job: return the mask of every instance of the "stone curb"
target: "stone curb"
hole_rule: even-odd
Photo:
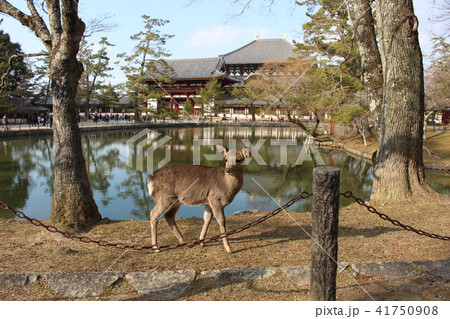
[[[281,268],[287,277],[293,282],[298,285],[310,284],[310,275],[311,271],[309,266],[284,266],[286,267],[281,267]],[[349,263],[345,262],[339,262],[338,265],[337,273],[338,275],[346,269],[349,265]]]
[[[427,261],[413,261],[412,264],[417,267],[432,274],[448,280],[450,280],[450,259],[443,259],[445,260]]]
[[[99,272],[76,272],[72,273],[62,272],[49,272],[44,274],[44,276],[52,290],[58,294],[67,297],[83,298],[84,297],[100,296],[104,291],[124,276],[121,272],[107,272],[103,273]]]
[[[410,265],[406,262],[402,261],[399,262],[382,262],[362,263],[358,263],[352,264],[353,270],[363,275],[377,275],[394,278],[406,278],[415,275]]]
[[[185,270],[154,272],[138,272],[127,274],[125,277],[134,287],[138,292],[140,296],[154,300],[171,300],[176,298],[184,292],[195,278],[196,274],[195,270],[191,269],[183,269]]]
[[[220,270],[202,271],[201,274],[207,277],[212,278],[242,279],[247,280],[262,279],[267,278],[273,276],[276,272],[277,268],[273,267],[269,267],[267,268],[256,268],[252,269],[232,270]]]
[[[40,276],[39,274],[35,274],[15,273],[0,273],[0,290],[5,290],[5,289],[17,287],[24,286],[27,284],[31,284],[37,281],[37,280]]]
[[[123,279],[127,280],[134,288],[138,292],[139,296],[151,300],[172,300],[177,298],[185,292],[197,275],[194,269],[185,269],[174,271],[148,272],[136,272],[125,275],[120,272],[75,272],[71,273],[63,272],[47,272],[43,276],[53,291],[62,297],[73,298],[80,298],[100,296],[106,289]],[[363,275],[371,275],[392,278],[408,278],[414,276],[414,267],[447,280],[450,279],[450,258],[436,261],[388,262],[353,263],[351,267],[354,271]],[[201,275],[215,279],[233,279],[250,280],[270,278],[280,269],[294,284],[300,285],[309,284],[310,266],[287,266],[285,267],[274,267],[234,270],[221,270],[201,271]],[[31,274],[21,273],[0,273],[0,290],[21,287],[35,282],[41,275],[35,273]],[[341,262],[338,268],[338,274],[350,266],[349,263]]]

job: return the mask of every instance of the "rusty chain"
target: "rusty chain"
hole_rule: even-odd
[[[254,221],[233,230],[200,240],[196,240],[182,243],[175,243],[157,246],[157,247],[145,245],[130,244],[109,242],[104,240],[96,240],[86,236],[79,235],[69,232],[62,231],[54,226],[48,225],[36,219],[28,217],[22,212],[12,208],[0,200],[0,208],[10,211],[18,217],[27,221],[36,226],[46,228],[49,232],[62,234],[65,237],[71,239],[77,239],[84,243],[94,243],[104,247],[112,247],[121,249],[148,250],[151,252],[164,249],[173,249],[186,246],[190,247],[204,243],[213,242],[228,236],[234,235],[263,222],[279,213],[292,205],[299,200],[311,197],[313,194],[304,191],[297,196],[278,208]],[[354,199],[356,203],[367,208],[369,212],[377,215],[384,220],[390,221],[394,225],[421,235],[436,239],[446,240],[450,240],[450,236],[444,236],[426,232],[404,224],[395,219],[391,219],[388,215],[379,212],[372,206],[366,204],[363,199],[356,197],[350,190],[339,194],[344,197]]]
[[[233,235],[261,223],[270,218],[276,215],[285,209],[291,206],[300,199],[304,199],[313,195],[307,192],[302,192],[297,196],[278,208],[254,221],[235,229],[208,238],[181,243],[177,243],[162,245],[156,247],[152,246],[132,244],[114,243],[103,240],[96,240],[86,236],[81,236],[73,233],[62,231],[55,227],[46,224],[36,219],[28,217],[22,212],[12,208],[0,200],[0,208],[10,211],[18,217],[27,221],[36,226],[46,228],[49,232],[62,234],[65,237],[71,239],[77,239],[84,243],[94,243],[104,247],[113,247],[121,249],[146,250],[153,252],[157,250],[168,249],[173,249],[186,246],[190,247],[204,243],[216,241],[225,237]]]
[[[366,204],[362,199],[355,196],[353,194],[351,191],[347,191],[339,194],[347,198],[351,198],[355,200],[355,202],[364,207],[371,213],[378,215],[381,219],[386,220],[390,222],[394,225],[402,228],[408,231],[411,231],[420,235],[426,236],[431,238],[445,240],[450,240],[450,236],[444,236],[426,232],[422,230],[419,230],[411,226],[406,225],[395,219],[390,218],[389,216],[383,213],[378,212],[374,207]]]

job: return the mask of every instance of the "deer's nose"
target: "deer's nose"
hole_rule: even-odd
[[[226,169],[225,167],[225,171],[228,175],[229,174],[232,172],[232,169],[227,167]]]

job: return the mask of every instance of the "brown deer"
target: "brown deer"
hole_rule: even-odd
[[[197,165],[174,165],[166,166],[154,172],[146,181],[150,196],[155,200],[156,205],[150,213],[151,230],[153,247],[157,248],[157,225],[159,218],[163,215],[180,243],[185,241],[175,222],[175,216],[181,204],[192,205],[205,205],[204,216],[204,224],[199,239],[204,239],[213,215],[213,213],[219,225],[221,234],[226,231],[224,207],[231,203],[235,196],[242,187],[244,170],[243,161],[251,156],[250,148],[245,147],[240,150],[229,150],[225,146],[218,144],[217,149],[226,160],[225,169],[221,167],[212,167]],[[224,237],[223,244],[226,251],[231,254],[228,238]]]

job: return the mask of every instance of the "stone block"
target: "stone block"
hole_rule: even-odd
[[[240,279],[249,280],[267,278],[275,274],[277,268],[271,267],[267,268],[257,268],[251,269],[229,270],[218,270],[202,271],[201,274],[211,278],[219,278],[236,279]]]
[[[352,268],[357,272],[363,275],[374,275],[387,277],[398,278],[404,278],[413,276],[414,274],[412,269],[408,263],[403,261],[397,262],[380,262],[358,263],[352,264]]]
[[[445,260],[425,261],[413,261],[412,263],[416,266],[430,273],[438,276],[445,279],[450,279],[450,259],[443,259]]]
[[[112,285],[124,275],[120,272],[75,272],[71,273],[63,272],[47,272],[44,276],[52,290],[58,294],[65,297],[82,298],[86,297],[99,296],[103,293],[103,291]]]
[[[134,287],[142,297],[154,300],[171,300],[176,298],[184,292],[195,278],[196,274],[195,270],[191,269],[185,269],[183,270],[155,272],[138,272],[127,274],[125,277]]]
[[[5,290],[11,288],[23,286],[27,283],[28,277],[28,275],[23,273],[4,273],[0,274],[0,290]]]

